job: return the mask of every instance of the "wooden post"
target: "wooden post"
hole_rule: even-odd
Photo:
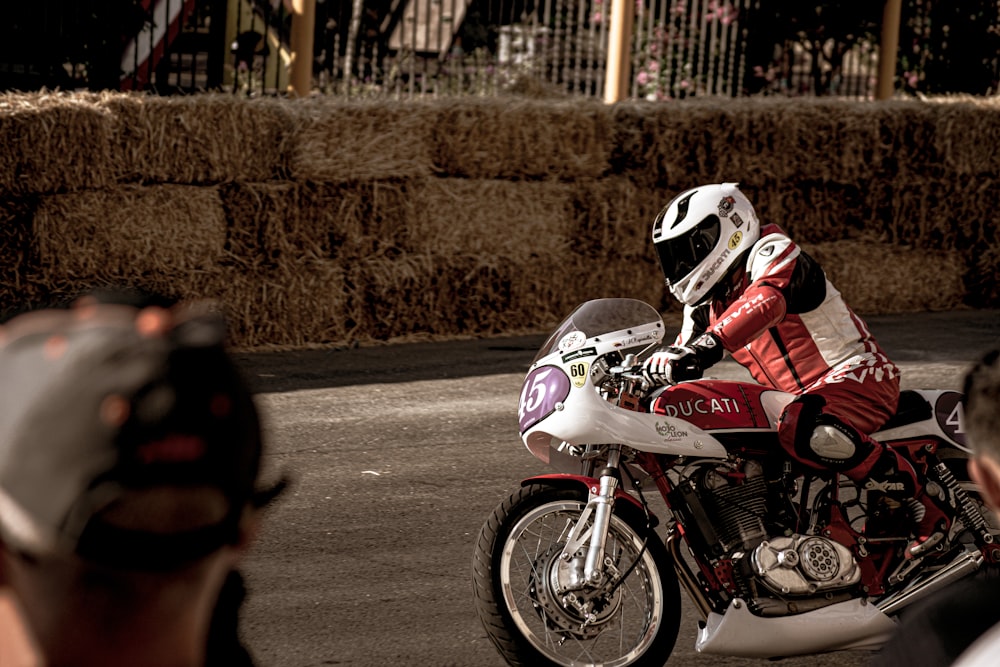
[[[312,87],[312,66],[314,55],[314,37],[316,0],[292,0],[292,10],[290,44],[291,50],[289,68],[289,92],[298,97],[308,96]]]
[[[879,54],[879,65],[876,96],[876,100],[887,100],[893,97],[896,70],[902,0],[885,0]]]
[[[631,65],[631,48],[635,6],[635,0],[612,0],[612,4],[609,28],[609,41],[604,92],[604,101],[609,104],[628,97]]]

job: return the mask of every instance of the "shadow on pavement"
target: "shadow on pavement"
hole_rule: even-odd
[[[310,350],[287,352],[249,352],[235,355],[254,391],[264,393],[379,383],[391,383],[525,372],[546,335],[538,335],[446,342],[402,344],[350,349]],[[961,310],[946,312],[873,316],[865,318],[874,335],[892,359],[899,362],[974,361],[991,348],[1000,346],[1000,310]]]

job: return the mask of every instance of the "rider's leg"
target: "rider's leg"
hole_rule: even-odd
[[[779,441],[791,457],[810,467],[837,471],[868,489],[882,491],[892,498],[908,505],[914,522],[913,529],[914,538],[907,547],[907,556],[920,556],[935,546],[948,531],[948,516],[925,491],[924,480],[918,471],[898,453],[869,437],[863,429],[845,419],[848,415],[858,418],[858,397],[853,386],[832,385],[816,392],[804,394],[787,406],[779,423]],[[895,406],[891,387],[879,388],[884,401],[880,410],[879,402],[870,395],[866,399],[864,419],[873,432],[884,422]]]
[[[906,552],[908,557],[919,557],[934,548],[947,534],[950,524],[949,515],[937,503],[941,501],[928,493],[922,477],[910,462],[893,449],[884,446],[881,455],[865,474],[861,474],[857,471],[846,471],[845,475],[861,484],[868,490],[881,491],[891,498],[907,504],[914,523],[913,531],[914,539],[908,544]]]

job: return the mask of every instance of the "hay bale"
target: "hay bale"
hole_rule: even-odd
[[[313,249],[318,255],[350,262],[356,257],[380,252],[387,248],[395,247],[412,219],[413,200],[426,181],[419,178],[412,180],[397,180],[358,182],[305,184],[301,189],[301,220],[286,222],[293,244]]]
[[[31,230],[32,209],[23,202],[14,202],[8,203],[0,200],[0,318],[26,308],[39,296],[34,285],[26,279],[31,267],[36,266],[38,262],[32,241]]]
[[[1000,209],[1000,188],[996,188],[995,176],[960,178],[950,175],[940,179],[907,179],[874,182],[871,187],[876,215],[868,229],[888,242],[903,245],[912,245],[922,248],[966,251],[978,245],[1000,245],[1000,232],[991,212]]]
[[[115,181],[117,170],[112,154],[112,137],[115,121],[113,114],[95,104],[93,96],[43,92],[39,93],[0,93],[0,192],[6,200],[30,195],[111,186]]]
[[[399,256],[377,255],[363,258],[347,267],[348,283],[352,287],[348,307],[350,321],[358,323],[356,340],[396,342],[512,334],[543,331],[556,323],[577,303],[573,290],[565,289],[568,272],[562,271],[557,280],[549,280],[549,274],[556,271],[563,256],[540,255],[530,260],[499,255],[464,254],[451,257],[413,253]]]
[[[367,339],[366,332],[358,331],[358,324],[349,319],[346,305],[350,291],[344,267],[337,261],[307,257],[294,267],[287,265],[247,267],[228,266],[215,273],[199,275],[198,296],[215,299],[223,304],[228,319],[231,343],[238,349],[298,349],[346,345],[354,340]]]
[[[574,242],[571,232],[576,214],[572,207],[573,186],[551,182],[519,182],[485,179],[428,179],[412,185],[407,218],[387,219],[386,231],[396,245],[408,252],[438,254],[444,257],[467,254],[488,257],[498,256],[524,258],[570,249]]]
[[[971,306],[979,308],[1000,308],[1000,280],[998,280],[998,267],[1000,267],[1000,244],[989,246],[981,246],[972,249],[967,255],[967,269],[965,276],[966,302]]]
[[[252,267],[262,265],[273,266],[287,261],[295,266],[306,257],[320,258],[330,256],[324,247],[325,230],[315,230],[308,227],[307,219],[315,216],[305,216],[302,204],[302,184],[289,181],[272,181],[261,183],[233,182],[219,186],[219,195],[227,222],[226,263],[235,266]]]
[[[802,244],[803,249],[815,258],[823,267],[829,279],[855,311],[867,314],[884,314],[949,310],[961,306],[966,290],[963,282],[965,263],[959,253],[952,251],[935,251],[862,240],[852,240],[815,244]],[[933,276],[933,280],[922,280],[920,276]]]
[[[427,178],[304,189],[318,213],[306,226],[329,241],[326,250],[345,269],[348,294],[345,316],[357,330],[352,341],[368,342],[452,335],[495,334],[538,314],[534,298],[540,292],[538,274],[560,264],[547,258],[565,253],[569,245],[566,234],[571,216],[569,187],[560,184]]]
[[[432,172],[431,145],[435,110],[430,104],[422,101],[360,100],[343,100],[325,96],[296,101],[297,128],[290,160],[291,176],[298,180],[326,181],[331,183],[428,176]]]
[[[120,180],[150,183],[211,184],[233,180],[259,181],[280,177],[288,171],[289,144],[294,133],[294,118],[287,101],[268,98],[247,98],[233,95],[208,93],[188,96],[163,97],[137,94],[104,93],[99,99],[99,106],[115,116],[116,121],[114,139]]]
[[[406,254],[378,254],[360,258],[347,266],[347,279],[350,286],[347,313],[348,320],[356,324],[360,339],[387,341],[405,339],[415,334],[441,335],[445,333],[456,335],[468,332],[460,311],[471,310],[464,304],[463,283],[457,259],[423,254],[410,253]],[[491,304],[492,310],[498,304]]]
[[[677,193],[672,191],[642,188],[625,176],[615,176],[592,181],[579,181],[574,184],[573,223],[571,255],[562,261],[564,267],[573,267],[571,281],[574,286],[573,293],[579,302],[592,298],[611,297],[629,297],[641,299],[664,311],[678,308],[667,295],[650,236],[652,223],[658,213]]]
[[[651,231],[653,221],[658,213],[677,193],[672,191],[639,187],[631,179],[621,176],[611,176],[601,179],[576,181],[573,185],[572,234],[574,248],[576,252],[615,257],[652,254]]]
[[[998,229],[989,213],[1000,206],[993,149],[1000,126],[996,100],[896,100],[879,105],[835,100],[697,99],[668,104],[629,102],[609,106],[576,100],[434,99],[412,101],[254,100],[209,95],[178,98],[83,93],[67,95],[0,95],[0,138],[9,149],[0,159],[0,301],[46,300],[99,284],[128,284],[179,298],[220,297],[235,318],[236,337],[242,346],[287,348],[546,331],[581,301],[602,296],[641,297],[672,317],[680,308],[665,292],[648,236],[652,218],[678,191],[713,181],[738,180],[765,222],[775,222],[814,252],[855,309],[868,313],[954,308],[968,291],[982,296],[975,303],[996,304]],[[913,276],[931,273],[935,281],[914,282]],[[159,183],[208,183],[204,188]],[[157,185],[119,185],[122,179]]]
[[[216,270],[218,262],[223,256],[226,237],[226,221],[216,187],[164,186],[123,186],[113,189],[47,196],[40,199],[33,221],[34,240],[39,255],[36,281],[54,289],[67,284],[116,283],[134,284],[137,279],[146,280],[159,291],[170,291],[174,282],[187,280],[194,273]]]
[[[605,107],[597,100],[514,100],[510,98],[440,99],[433,107],[433,157],[435,168],[446,176],[476,179],[539,179],[572,180],[578,178],[596,178],[609,170],[613,144],[612,121]]]
[[[612,160],[616,173],[626,174],[639,185],[680,191],[704,183],[739,180],[778,180],[784,178],[790,157],[785,149],[774,147],[774,128],[779,125],[784,132],[797,133],[787,141],[798,143],[797,132],[793,124],[788,124],[789,102],[780,105],[769,99],[737,100],[710,97],[690,99],[671,104],[632,102],[618,104],[612,109],[617,144],[621,147]]]
[[[740,183],[741,189],[751,201],[762,224],[775,223],[799,243],[818,243],[852,239],[871,234],[884,227],[881,217],[884,213],[877,204],[877,198],[869,182],[842,183],[818,181],[804,176],[799,179],[781,181],[748,181]]]
[[[927,138],[925,145],[932,146],[941,163],[932,165],[937,171],[942,168],[952,173],[952,177],[978,177],[995,179],[1000,169],[1000,153],[995,149],[1000,143],[1000,97],[945,96],[927,100],[924,105],[933,110],[934,130]]]
[[[892,101],[876,104],[824,98],[798,98],[794,100],[774,98],[693,98],[670,104],[639,102],[620,103],[611,109],[617,148],[611,160],[615,173],[625,174],[645,186],[684,189],[703,183],[725,181],[792,183],[801,178],[821,183],[851,184],[868,182],[875,178],[892,178],[901,173],[921,174],[939,164],[944,146],[937,140],[941,108],[916,101]],[[983,124],[992,128],[992,122],[984,119]]]

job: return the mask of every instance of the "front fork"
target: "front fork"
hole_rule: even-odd
[[[565,546],[560,556],[560,570],[573,585],[580,586],[586,585],[595,586],[601,583],[606,577],[605,549],[617,491],[620,481],[619,465],[621,452],[620,445],[610,445],[607,454],[607,465],[601,472],[598,486],[591,486],[588,502],[567,538]],[[576,581],[580,575],[571,574],[572,563],[584,555],[584,564],[581,581]]]

